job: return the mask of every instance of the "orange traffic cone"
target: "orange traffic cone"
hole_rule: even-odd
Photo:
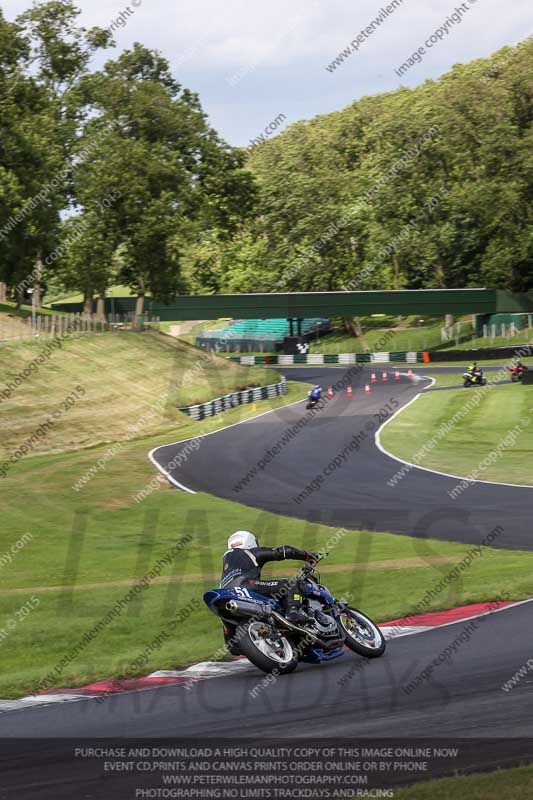
[[[367,384],[365,386],[365,394],[369,395],[370,394],[372,393],[371,390],[370,386],[371,385]]]
[[[347,395],[348,397],[352,397],[353,395],[353,390],[351,385],[348,385],[347,390]]]
[[[376,382],[377,378],[376,379],[376,375],[374,371],[371,375],[371,382]]]
[[[407,377],[410,379],[414,378],[413,377],[412,369],[411,368],[408,370]]]
[[[328,386],[328,398],[333,398],[334,396],[333,390],[332,386]]]
[[[388,381],[388,377],[387,372],[384,371],[382,374],[382,381],[384,382]]]
[[[396,370],[395,375],[395,380],[400,380],[400,374],[398,370]]]

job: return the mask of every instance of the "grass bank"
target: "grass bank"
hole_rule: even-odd
[[[533,392],[530,387],[519,385],[487,386],[480,391],[474,388],[425,393],[396,417],[381,433],[381,442],[393,454],[411,463],[423,444],[429,442],[438,430],[455,418],[454,424],[423,457],[418,465],[465,477],[471,476],[474,470],[480,470],[476,479],[533,485],[533,462],[531,458],[533,447]],[[468,403],[468,411],[461,419],[457,418]],[[494,459],[492,464],[483,465],[484,459]]]
[[[276,370],[259,367],[248,368],[205,353],[162,334],[122,332],[63,338],[59,347],[49,342],[3,344],[0,349],[0,457],[9,455],[30,438],[49,417],[55,414],[52,426],[33,444],[32,452],[60,452],[160,433],[179,431],[189,423],[187,416],[177,411],[176,407],[207,401],[241,387],[273,383],[280,379]]]
[[[151,447],[210,431],[305,397],[306,385],[290,384],[288,397],[237,408],[197,424],[186,418],[154,421],[155,432],[144,428],[135,440],[125,437],[128,421],[135,420],[174,384],[175,370],[194,379],[199,352],[161,337],[119,334],[71,341],[16,390],[17,404],[6,406],[11,422],[3,429],[11,437],[10,424],[23,433],[52,410],[74,381],[82,381],[90,398],[74,424],[76,405],[64,416],[69,423],[47,447],[57,451],[33,454],[15,463],[0,484],[2,523],[0,535],[0,697],[16,697],[34,690],[48,673],[56,675],[46,688],[81,685],[102,678],[141,675],[160,668],[174,668],[212,657],[221,645],[221,628],[200,601],[204,590],[216,584],[228,534],[239,528],[252,529],[268,544],[290,543],[307,548],[332,550],[323,578],[335,593],[364,608],[379,621],[411,613],[429,589],[434,589],[469,550],[468,546],[364,531],[340,531],[259,511],[203,494],[183,494],[162,481],[146,456]],[[517,600],[532,595],[533,554],[486,549],[458,579],[436,593],[427,608],[444,608],[492,598],[506,592]],[[216,363],[218,384],[244,374],[239,366]],[[13,364],[18,348],[2,365],[4,381],[20,367],[20,360]],[[297,565],[275,565],[265,575],[293,574]],[[144,587],[135,600],[123,601],[137,582]],[[98,634],[81,646],[84,635],[98,626]],[[122,610],[110,619],[110,611],[118,606]],[[161,637],[171,626],[172,635]]]
[[[0,341],[6,341],[18,339],[23,337],[27,338],[31,338],[32,334],[31,330],[28,326],[28,321],[32,316],[32,307],[27,305],[22,305],[17,311],[15,303],[7,301],[0,304]],[[47,317],[56,313],[49,309],[44,308],[40,308],[35,311],[37,317]]]
[[[186,495],[157,480],[146,453],[151,446],[169,441],[168,436],[128,443],[78,491],[73,488],[77,480],[93,467],[106,448],[28,458],[16,465],[0,486],[3,520],[0,553],[6,554],[27,533],[25,545],[15,551],[9,563],[3,562],[0,596],[0,628],[8,632],[0,647],[0,697],[16,697],[31,691],[100,622],[101,630],[56,676],[55,687],[82,685],[100,678],[141,675],[160,668],[174,668],[212,657],[221,645],[221,628],[200,600],[205,590],[218,582],[219,569],[228,534],[239,528],[254,530],[263,542],[273,545],[284,543],[332,551],[323,578],[337,595],[346,596],[380,621],[411,613],[429,589],[433,589],[465,555],[469,546],[360,531],[339,533],[333,529],[259,511],[203,494]],[[493,598],[506,590],[512,598],[527,598],[533,590],[533,554],[486,549],[460,578],[436,595],[427,608],[444,608]],[[102,623],[136,582],[140,582],[159,564],[162,572],[115,619]],[[265,575],[293,575],[298,565],[285,564],[265,571]],[[146,652],[174,620],[178,620],[170,637]],[[153,489],[142,502],[136,502],[135,495],[147,485]],[[234,421],[237,410],[226,413],[223,425]],[[21,610],[30,604],[31,612],[20,621]],[[174,547],[178,539],[187,542],[176,554]]]
[[[372,328],[365,331],[363,335],[356,337],[343,333],[334,333],[320,339],[318,344],[314,339],[310,343],[310,352],[326,354],[371,352],[377,349],[381,351],[407,351],[430,350],[441,343],[440,332],[442,325],[442,321],[419,327],[406,327]]]

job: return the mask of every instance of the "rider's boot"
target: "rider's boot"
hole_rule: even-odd
[[[285,615],[288,621],[295,625],[307,624],[313,622],[313,619],[301,609],[300,605],[301,601],[301,595],[297,594],[294,594],[287,599],[286,609],[286,613]]]

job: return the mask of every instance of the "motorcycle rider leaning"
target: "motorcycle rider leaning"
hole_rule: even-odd
[[[244,587],[269,597],[275,597],[284,603],[286,619],[296,625],[312,622],[311,618],[301,610],[301,596],[298,590],[298,583],[293,579],[282,579],[266,581],[260,579],[261,569],[266,563],[273,561],[291,560],[316,561],[317,555],[289,545],[278,547],[260,547],[256,537],[248,531],[237,531],[228,538],[228,548],[223,557],[223,569],[220,584],[220,588]]]
[[[467,373],[470,374],[472,383],[476,383],[480,381],[480,380],[483,375],[483,373],[477,362],[472,362],[467,369]]]
[[[312,390],[307,394],[309,398],[317,401],[321,399],[322,387],[319,385],[315,385]]]

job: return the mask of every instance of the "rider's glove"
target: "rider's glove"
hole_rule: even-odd
[[[306,561],[315,564],[319,561],[319,554],[314,552],[307,552],[306,557]]]

